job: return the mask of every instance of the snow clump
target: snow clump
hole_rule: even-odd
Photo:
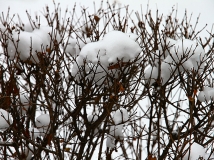
[[[115,146],[115,138],[113,136],[109,135],[108,134],[106,142],[106,146],[109,148],[114,148]]]
[[[160,76],[162,81],[162,85],[163,85],[171,78],[173,73],[177,74],[179,70],[180,71],[189,71],[193,70],[198,72],[199,74],[202,73],[205,65],[204,58],[205,60],[205,52],[203,48],[200,44],[195,41],[187,39],[181,39],[176,41],[170,38],[167,38],[166,41],[167,48],[164,54],[163,51],[163,47],[159,46],[159,51],[156,52],[154,57],[155,61],[154,66],[149,65],[146,69],[145,72],[145,79],[146,81],[151,78],[150,85],[157,79],[159,74],[158,73],[160,69],[160,73]],[[160,52],[160,56],[161,64],[159,69],[159,67],[158,63],[159,59],[157,53],[158,52]]]
[[[7,130],[9,127],[11,123],[12,125],[12,117],[6,110],[2,109],[0,109],[0,130],[3,131]]]
[[[133,34],[131,39],[127,34],[119,31],[111,31],[104,36],[103,40],[101,40],[97,42],[92,42],[87,44],[83,47],[76,60],[76,64],[75,62],[72,69],[72,75],[77,79],[82,77],[81,73],[80,68],[84,66],[85,66],[85,69],[86,73],[92,73],[93,75],[88,75],[87,79],[92,77],[95,79],[93,79],[98,85],[102,84],[109,69],[108,68],[110,65],[115,64],[119,62],[126,62],[134,60],[138,55],[141,51],[141,49],[138,43],[133,40]],[[95,68],[94,65],[98,65]],[[93,70],[93,72],[89,71]]]
[[[214,96],[214,88],[209,87],[205,87],[204,86],[203,91],[200,91],[198,96],[198,100],[201,102],[203,102],[207,101],[207,102],[211,100]]]
[[[48,133],[50,121],[50,117],[49,114],[43,114],[37,117],[35,122],[36,124],[37,129],[40,131],[40,135],[43,136],[47,135],[45,134]]]
[[[11,60],[18,56],[23,61],[29,60],[28,59],[34,63],[39,63],[39,59],[37,55],[38,53],[42,53],[46,52],[46,49],[52,49],[49,47],[54,45],[50,43],[53,42],[52,38],[58,41],[60,40],[58,34],[56,34],[56,37],[53,33],[53,37],[51,38],[50,34],[53,32],[51,27],[49,27],[43,26],[38,29],[35,29],[31,32],[25,31],[21,31],[19,32],[13,31],[11,38],[8,43],[8,55]]]
[[[206,151],[204,147],[195,142],[191,144],[188,143],[185,147],[183,151],[187,151],[184,153],[186,153],[183,158],[183,160],[195,160],[200,158],[200,157],[204,158],[207,157]]]
[[[127,121],[129,117],[128,112],[125,108],[122,108],[118,109],[115,113],[113,117],[113,122],[114,120],[115,125],[117,125],[121,123],[123,123]]]
[[[121,141],[124,137],[123,132],[124,123],[125,124],[127,120],[128,122],[129,117],[128,112],[125,108],[121,108],[117,110],[116,110],[114,114],[113,115],[113,123],[114,124],[110,125],[110,131],[108,136],[107,137],[106,146],[110,148],[114,148],[115,146],[115,139],[120,139]]]

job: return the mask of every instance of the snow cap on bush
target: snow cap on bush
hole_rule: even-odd
[[[178,69],[179,67],[179,71],[186,71],[195,70],[199,72],[201,74],[204,68],[204,62],[205,52],[201,45],[195,41],[188,39],[183,39],[177,40],[177,41],[170,38],[166,38],[166,44],[163,43],[162,45],[166,45],[168,48],[163,54],[163,47],[159,45],[159,46],[161,65],[159,70],[159,65],[153,66],[148,66],[145,70],[145,78],[146,82],[149,78],[150,80],[150,86],[158,77],[158,71],[160,71],[160,77],[163,85],[172,77],[171,75],[175,70],[175,74],[178,73],[177,67]],[[154,64],[158,62],[159,60],[157,53],[154,56],[155,61]],[[166,58],[162,58],[165,57],[166,55]]]
[[[141,51],[141,49],[139,45],[132,39],[126,34],[122,32],[118,31],[111,31],[104,36],[103,40],[96,42],[89,43],[83,47],[80,53],[80,55],[82,58],[92,62],[92,63],[96,63],[98,62],[100,57],[105,56],[105,61],[109,63],[116,63],[119,58],[119,60],[128,61],[134,59]]]
[[[77,79],[82,76],[80,76],[79,69],[81,66],[85,66],[85,71],[88,72],[93,68],[94,72],[92,73],[97,73],[93,77],[95,82],[99,84],[98,85],[102,84],[105,78],[104,78],[108,71],[108,67],[112,64],[114,64],[118,62],[119,61],[125,62],[132,61],[141,51],[139,44],[132,39],[134,37],[131,38],[126,34],[122,32],[118,31],[111,31],[104,36],[103,40],[101,40],[97,42],[92,42],[85,45],[82,49],[73,66],[72,71],[72,75]],[[97,67],[93,67],[93,65],[98,65]],[[90,78],[90,75],[87,77]]]
[[[40,29],[35,29],[31,32],[24,31],[20,31],[19,33],[14,31],[11,36],[11,40],[9,40],[8,47],[8,54],[10,59],[12,60],[16,57],[19,56],[21,60],[25,61],[28,59],[29,59],[34,63],[38,63],[39,61],[37,54],[39,53],[46,52],[46,49],[50,47],[50,44],[53,43],[49,34],[53,33],[52,32],[52,28],[50,27],[42,26],[44,27],[40,27]],[[55,37],[58,42],[59,40],[59,35],[54,36],[56,37],[53,36],[53,40]],[[53,45],[53,44],[51,45],[52,47]],[[18,51],[18,56],[17,54]]]

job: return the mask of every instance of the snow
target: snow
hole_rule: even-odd
[[[125,108],[120,108],[114,112],[113,115],[113,123],[114,124],[110,125],[110,131],[108,137],[107,135],[107,139],[106,146],[110,148],[114,148],[115,146],[115,139],[119,139],[122,140],[124,138],[123,131],[124,124],[128,121],[129,117],[128,112]]]
[[[122,132],[123,128],[123,124],[119,125],[114,125],[110,126],[110,131],[108,135],[107,136],[106,146],[110,148],[114,148],[115,146],[115,140],[118,139],[122,140],[124,137],[124,136]]]
[[[87,117],[87,118],[90,124],[91,123],[92,123],[98,120],[99,116],[98,118],[98,115],[94,114],[92,114]],[[96,135],[98,133],[101,126],[101,124],[95,129],[93,134]]]
[[[67,43],[67,46],[65,46],[65,52],[68,53],[69,53],[74,56],[75,55],[77,54],[76,47],[77,49],[76,43],[77,43],[76,39],[68,38],[70,39],[67,39],[64,41],[66,45]]]
[[[76,64],[75,62],[72,69],[72,75],[76,77],[77,80],[80,77],[79,72],[79,67],[84,66],[85,62],[87,63],[85,70],[87,74],[93,67],[94,73],[99,73],[94,76],[93,77],[95,82],[99,85],[103,84],[103,82],[108,71],[108,67],[112,64],[114,64],[118,62],[119,61],[125,62],[132,61],[141,51],[141,49],[138,43],[133,40],[137,37],[132,34],[133,35],[128,35],[122,32],[118,31],[112,31],[108,33],[107,33],[102,40],[95,42],[87,43],[81,50],[76,60]],[[94,68],[93,65],[98,65]],[[86,78],[91,78],[90,75]],[[110,74],[112,71],[109,71]]]
[[[91,123],[95,122],[98,118],[98,116],[96,115],[92,115],[94,114],[90,115],[87,117],[89,122]]]
[[[205,149],[205,148],[197,143],[195,142],[191,144],[189,144],[189,143],[185,146],[184,151],[186,150],[187,151],[183,158],[183,160],[195,160],[199,158],[199,157],[203,157],[203,159],[206,154]]]
[[[2,109],[0,109],[0,130],[3,131],[7,130],[7,127],[8,129],[11,123],[12,125],[12,117],[6,110]]]
[[[121,123],[123,123],[127,121],[128,121],[129,117],[128,112],[125,108],[121,108],[119,109],[115,112],[115,113],[113,117],[114,124],[117,125]]]
[[[34,149],[38,147],[30,145],[28,147],[24,146],[19,148],[19,151],[22,156],[23,154],[23,157],[26,157],[25,160],[31,160],[33,153]],[[15,158],[15,160],[18,160],[18,158]]]
[[[24,114],[25,114],[27,110],[28,110],[30,106],[29,105],[29,99],[27,94],[21,94],[20,97],[20,103],[22,104],[21,109],[21,113]]]
[[[154,83],[157,78],[158,72],[158,71],[157,67],[154,67],[150,65],[148,65],[145,70],[144,73],[144,77],[147,82],[148,82],[149,79],[150,85]]]
[[[192,40],[186,39],[180,39],[182,40],[178,40],[176,44],[170,50],[171,55],[170,55],[175,62],[178,63],[181,61],[182,61],[185,69],[188,70],[193,70],[191,69],[198,70],[199,68],[199,73],[201,73],[203,69],[204,65],[203,67],[204,64],[203,64],[200,66],[205,55],[205,52],[201,45],[196,42]]]
[[[159,49],[154,55],[154,61],[155,59],[154,66],[150,65],[146,67],[145,72],[145,79],[146,81],[151,78],[150,83],[150,85],[155,82],[155,81],[158,77],[159,70],[161,72],[160,77],[162,81],[162,85],[163,85],[173,76],[171,75],[174,71],[177,75],[178,71],[182,72],[191,71],[193,70],[198,71],[199,74],[203,72],[204,67],[205,63],[204,61],[206,56],[204,50],[200,44],[193,40],[185,39],[174,40],[170,38],[166,38],[166,44],[163,43],[159,45]],[[162,49],[164,45],[166,45],[168,49],[163,53],[163,49]],[[159,67],[158,62],[160,59],[161,63],[160,70]],[[159,59],[159,54],[157,53],[160,53],[160,57]]]
[[[95,57],[94,53],[93,55],[87,54],[83,56],[84,57],[78,56],[79,60],[82,61],[82,62],[78,63],[78,65],[83,64],[83,60],[83,59],[87,57],[89,63],[97,64],[99,62],[105,67],[98,66],[96,70],[93,72],[97,72],[96,76],[94,80],[98,85],[102,84],[102,77],[105,77],[106,73],[107,72],[103,70],[103,68],[108,71],[107,66],[109,66],[111,62],[116,63],[118,58],[119,59],[123,59],[125,61],[131,60],[133,57],[128,54],[122,55],[124,51],[125,50],[121,49],[121,53],[116,50],[113,50],[109,49],[110,51],[109,56],[111,54],[112,59],[111,60],[107,53],[106,55],[106,50],[102,48],[106,46],[102,46],[104,39],[101,43],[97,42],[91,42],[97,45],[100,45],[100,50],[95,50],[98,48],[94,47],[94,50],[99,52],[99,55],[95,55],[99,57]],[[172,62],[171,56],[169,56],[168,59],[164,59],[166,63],[161,66],[161,75],[163,82],[163,84],[167,83],[165,82],[170,78],[169,69],[170,71],[176,68],[169,64],[167,64]],[[77,43],[75,39],[70,39],[69,42],[66,52],[70,52],[73,55],[79,55],[80,53],[79,47],[77,47]],[[194,68],[196,68],[197,60],[193,61],[192,60],[190,61],[186,61],[183,63],[183,67],[188,70],[190,70]],[[158,74],[158,69],[156,66],[152,71],[152,67],[147,71],[147,75],[149,79],[151,73],[152,73],[152,80],[156,79]],[[112,126],[112,130],[114,130],[114,136],[118,137],[123,136],[122,133],[122,129],[124,129],[120,126]],[[114,115],[114,120],[115,124],[118,124],[123,122],[126,121],[121,112],[118,112],[119,116]],[[115,146],[114,141],[115,140],[112,136],[108,136],[107,142],[109,139],[109,142],[107,146]],[[166,43],[170,42],[169,43],[174,45],[177,41],[168,38]],[[127,35],[134,41],[137,39],[137,35]],[[35,44],[35,46],[33,46],[33,50],[35,50],[34,48],[42,49],[41,48],[41,44]],[[96,117],[92,118],[93,116],[89,117],[88,116],[89,122],[94,122],[94,119],[98,119]],[[27,26],[26,25],[25,31],[30,32],[32,31]],[[81,48],[86,44],[82,43],[81,43],[80,48]],[[49,45],[48,43],[43,45],[44,49],[45,48],[44,46]],[[27,56],[22,59],[24,59],[29,57],[28,53]],[[36,56],[34,58],[37,62],[38,60]],[[166,55],[166,56],[169,55],[169,51]],[[36,35],[39,37],[42,35]],[[78,67],[76,67],[76,70],[78,70]],[[88,49],[90,52],[90,47]],[[115,55],[118,53],[120,55]],[[87,77],[90,78],[90,75]],[[107,44],[110,42],[106,43]],[[129,116],[124,116],[127,117]]]
[[[141,51],[141,49],[139,45],[125,34],[125,33],[118,31],[113,31],[111,32],[110,32],[105,35],[102,43],[104,44],[104,49],[106,50],[106,54],[108,58],[109,56],[108,62],[111,63],[116,63],[117,61],[117,59],[123,59],[123,61],[128,61],[134,59]]]
[[[48,132],[50,122],[50,118],[49,114],[43,114],[39,116],[36,118],[36,119],[35,123],[37,128],[40,132],[40,135],[43,136]]]
[[[51,37],[50,37],[49,33],[52,33],[52,28],[50,27],[45,26],[41,26],[40,29],[35,29],[31,32],[23,31],[18,32],[14,31],[13,32],[11,36],[11,40],[9,40],[8,47],[8,54],[10,59],[12,60],[16,57],[19,55],[19,58],[24,61],[25,61],[28,59],[29,59],[34,63],[39,63],[39,60],[37,56],[37,53],[44,53],[49,46],[50,48]],[[59,42],[59,34],[52,38],[56,38]],[[51,45],[52,47],[53,45],[53,44]],[[18,51],[18,55],[17,54]]]
[[[119,139],[123,139],[124,137],[123,132],[122,134],[123,128],[124,125],[122,124],[119,125],[114,125],[110,127],[110,136],[111,134],[114,138]]]
[[[207,101],[207,102],[211,100],[214,96],[214,88],[208,87],[204,87],[202,92],[201,90],[198,95],[198,99],[200,102],[204,102]]]
[[[28,23],[25,23],[23,27],[24,31],[28,32],[32,32],[33,30],[33,28],[31,24],[29,23],[31,22],[26,22]]]
[[[113,136],[109,135],[108,134],[106,142],[106,146],[110,148],[114,148],[115,146],[115,138]]]
[[[104,36],[103,40],[97,42],[93,42],[89,43],[83,47],[80,53],[80,57],[87,60],[88,62],[97,63],[100,59],[104,58],[102,61],[103,63],[106,62],[105,66],[107,67],[110,63],[116,63],[117,59],[125,61],[128,61],[133,59],[141,52],[141,48],[140,47],[135,41],[128,37],[125,33],[118,31],[111,31]]]
[[[161,41],[161,42],[158,47],[158,51],[154,56],[155,62],[157,63],[159,59],[159,55],[160,55],[162,60],[168,56],[170,52],[169,53],[170,48],[171,48],[176,44],[176,40],[172,39],[173,38],[166,37],[165,41],[163,38]],[[164,51],[163,47],[166,46],[165,50]]]

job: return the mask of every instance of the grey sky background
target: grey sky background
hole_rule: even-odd
[[[214,23],[214,0],[115,0],[122,6],[129,5],[129,11],[133,10],[132,17],[136,19],[135,13],[136,11],[141,12],[141,7],[144,15],[147,9],[148,3],[154,17],[158,8],[159,15],[163,14],[165,16],[171,12],[173,7],[178,10],[177,16],[180,21],[183,17],[186,9],[189,17],[192,13],[192,23],[193,25],[200,13],[200,17],[199,22],[197,29],[199,30],[208,24],[207,30],[210,31],[213,23]],[[46,5],[49,5],[50,11],[54,9],[53,0],[0,0],[0,12],[6,14],[9,6],[10,6],[10,15],[19,14],[23,22],[27,21],[26,11],[27,9],[32,16],[36,13],[41,15]],[[57,5],[59,2],[62,9],[62,14],[67,7],[71,12],[75,2],[76,4],[76,13],[81,10],[81,6],[87,7],[89,12],[94,13],[94,1],[97,9],[100,6],[101,0],[54,0]],[[208,35],[207,31],[205,29],[200,36],[204,37]],[[109,0],[109,3],[113,3],[114,0]],[[104,0],[104,5],[107,2]]]

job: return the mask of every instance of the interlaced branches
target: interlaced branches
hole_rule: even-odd
[[[55,8],[53,12],[49,10],[48,5],[44,10],[43,15],[46,19],[48,26],[43,25],[38,15],[34,18],[28,13],[29,22],[14,22],[8,12],[6,16],[2,13],[0,27],[0,39],[2,46],[0,73],[0,120],[5,123],[0,124],[0,154],[2,159],[95,159],[156,159],[192,159],[194,152],[190,150],[192,146],[202,147],[204,158],[213,157],[213,99],[214,95],[213,86],[213,35],[211,30],[210,35],[204,42],[199,36],[202,30],[196,31],[199,18],[193,26],[187,12],[180,22],[177,18],[177,11],[173,9],[169,16],[159,15],[158,9],[154,19],[150,10],[145,15],[136,11],[136,17],[132,16],[127,7],[118,7],[107,2],[107,8],[102,1],[100,7],[91,14],[83,7],[79,16],[76,10],[76,4],[70,13],[67,8],[63,16],[59,5],[54,4]]]

